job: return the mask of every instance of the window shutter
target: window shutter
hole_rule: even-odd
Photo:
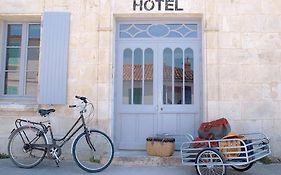
[[[41,56],[40,60],[39,81],[39,93],[38,100],[39,104],[66,104],[67,96],[67,76],[68,60],[69,38],[70,17],[70,13],[66,12],[45,12],[43,15],[42,29],[41,40]]]

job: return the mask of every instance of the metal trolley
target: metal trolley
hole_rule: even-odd
[[[251,168],[254,163],[261,158],[265,157],[271,153],[270,149],[269,140],[267,136],[261,133],[252,133],[250,134],[242,134],[241,138],[225,139],[214,140],[194,141],[193,135],[187,134],[186,137],[188,141],[183,143],[181,146],[181,156],[183,165],[190,165],[195,166],[196,170],[199,175],[226,175],[226,166],[230,166],[234,169],[241,172],[246,171]]]

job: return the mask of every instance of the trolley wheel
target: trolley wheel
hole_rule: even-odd
[[[242,172],[249,170],[253,165],[255,163],[253,162],[245,165],[231,165],[232,168],[237,171]]]
[[[206,148],[206,149],[201,150],[197,155],[195,162],[195,165],[196,171],[198,174],[199,175],[225,175],[226,173],[226,168],[224,164],[224,159],[220,152],[214,149],[210,148]]]

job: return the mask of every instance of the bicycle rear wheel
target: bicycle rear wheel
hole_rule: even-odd
[[[47,141],[45,135],[39,129],[35,127],[23,126],[14,131],[9,138],[8,147],[8,153],[12,162],[19,167],[24,168],[31,168],[39,164],[44,158],[48,149],[40,147],[35,147],[34,143],[35,144],[47,144]]]
[[[84,170],[92,173],[99,172],[103,170],[109,166],[112,161],[114,155],[114,151],[113,144],[110,138],[104,133],[100,131],[96,130],[92,130],[90,131],[89,132],[89,139],[86,138],[86,133],[81,134],[74,140],[72,150],[73,157],[78,166]]]

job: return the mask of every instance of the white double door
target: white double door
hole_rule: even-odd
[[[117,66],[116,75],[116,84],[115,93],[116,97],[115,106],[115,112],[116,144],[119,149],[145,149],[145,141],[147,137],[165,133],[173,135],[181,135],[189,133],[194,135],[199,123],[200,85],[200,63],[199,44],[196,42],[160,42],[160,44],[144,41],[142,42],[126,42],[118,44],[116,66]],[[177,143],[179,146],[183,140],[177,139]]]

